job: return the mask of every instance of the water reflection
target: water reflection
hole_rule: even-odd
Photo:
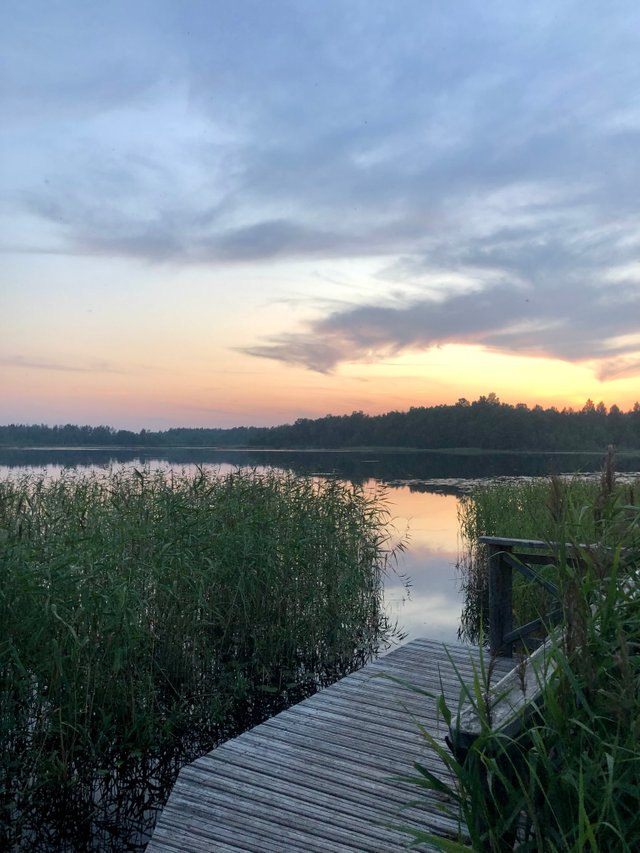
[[[394,526],[400,536],[406,529],[409,543],[399,562],[398,572],[402,577],[390,576],[385,586],[385,598],[392,618],[397,619],[406,635],[405,642],[422,636],[449,642],[456,642],[462,604],[455,567],[457,559],[457,512],[458,500],[456,496],[412,490],[407,486],[391,488],[389,494]],[[402,578],[408,579],[408,591]]]
[[[373,477],[381,482],[401,484],[411,481],[433,483],[438,480],[472,479],[502,476],[543,476],[552,473],[567,473],[599,471],[602,460],[602,453],[485,453],[424,451],[420,452],[372,451],[326,451],[222,450],[195,448],[139,448],[135,449],[103,448],[86,449],[78,448],[0,448],[0,467],[11,466],[41,467],[46,465],[69,466],[158,463],[168,467],[198,464],[286,468],[300,474],[330,472],[342,478],[361,483]],[[616,461],[618,471],[637,471],[640,467],[640,453],[620,454]]]

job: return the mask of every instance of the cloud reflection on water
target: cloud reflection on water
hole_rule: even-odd
[[[409,584],[408,592],[401,579],[392,573],[385,587],[385,597],[391,616],[407,634],[406,641],[420,637],[426,637],[456,643],[462,603],[455,564],[458,556],[458,525],[457,512],[458,500],[456,496],[412,490],[407,486],[390,489],[389,497],[395,527],[400,535],[408,527],[408,547],[399,557],[397,569],[399,574],[406,577]]]

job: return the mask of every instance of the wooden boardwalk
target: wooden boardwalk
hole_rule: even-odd
[[[415,640],[219,747],[182,769],[147,849],[149,853],[395,853],[406,850],[410,837],[394,827],[405,824],[446,835],[456,832],[457,822],[443,813],[440,798],[396,777],[412,772],[416,760],[440,772],[442,765],[420,738],[417,721],[443,742],[448,729],[438,716],[434,702],[381,675],[388,674],[435,693],[443,691],[451,708],[457,708],[461,688],[451,660],[464,678],[471,682],[478,651],[428,640]],[[495,673],[498,678],[512,668],[513,660],[499,658]]]

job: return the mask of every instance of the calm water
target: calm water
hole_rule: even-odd
[[[578,454],[468,454],[372,452],[226,451],[178,449],[139,451],[141,450],[0,450],[0,476],[17,476],[26,470],[39,469],[54,477],[68,467],[93,468],[111,465],[147,466],[187,470],[196,465],[212,465],[224,473],[239,467],[284,469],[307,475],[336,476],[373,488],[383,487],[387,493],[395,542],[406,535],[408,547],[398,558],[396,573],[391,572],[387,581],[385,595],[389,612],[406,634],[405,641],[421,635],[450,642],[456,640],[462,603],[455,565],[458,553],[457,507],[459,494],[477,482],[498,477],[519,477],[542,476],[551,473],[597,472],[602,461],[598,455]],[[619,471],[639,472],[640,455],[619,458]]]

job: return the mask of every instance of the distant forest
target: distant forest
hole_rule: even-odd
[[[640,403],[636,402],[630,411],[624,412],[615,404],[609,409],[601,402],[596,405],[589,399],[580,410],[532,407],[522,404],[512,405],[501,402],[493,392],[472,402],[462,398],[456,404],[412,408],[405,412],[394,411],[379,415],[368,415],[360,411],[340,416],[330,415],[316,419],[298,419],[295,423],[272,427],[196,428],[176,428],[163,431],[142,431],[117,430],[107,426],[94,427],[70,425],[58,426],[14,424],[0,427],[0,446],[10,447],[133,446],[147,447],[206,446],[256,448],[309,448],[388,447],[430,449],[476,448],[488,450],[599,451],[611,443],[618,449],[640,449]]]

